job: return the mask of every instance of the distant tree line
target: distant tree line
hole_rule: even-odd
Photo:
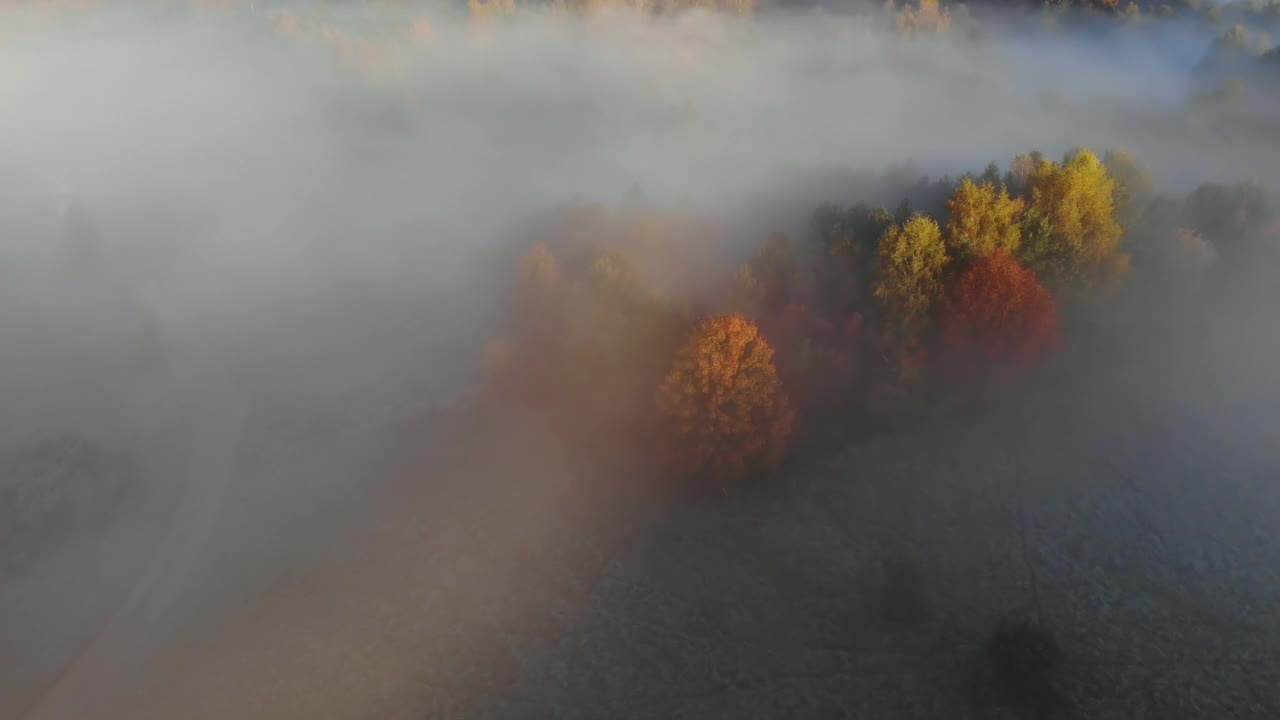
[[[715,230],[683,216],[639,208],[573,207],[527,255],[518,275],[509,331],[491,344],[488,360],[491,398],[538,407],[592,437],[629,438],[659,454],[677,474],[720,486],[778,465],[790,448],[854,426],[889,427],[943,406],[980,401],[1026,382],[1071,339],[1065,308],[1111,302],[1130,280],[1191,293],[1216,265],[1275,257],[1280,238],[1270,194],[1256,183],[1202,186],[1182,199],[1157,196],[1150,173],[1122,149],[1100,156],[1081,147],[1055,162],[1035,152],[1017,156],[1003,173],[993,163],[983,174],[916,184],[919,188],[948,193],[940,211],[825,204],[813,210],[808,237],[799,243],[780,233],[768,234],[753,256],[730,272]]]

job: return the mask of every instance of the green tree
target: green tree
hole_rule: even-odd
[[[986,167],[981,178],[984,184],[997,185],[1001,182],[1001,178],[998,164],[993,161]]]
[[[893,224],[891,214],[884,208],[873,210],[864,204],[846,209],[831,205],[823,205],[815,210],[810,227],[814,245],[813,260],[814,277],[817,281],[819,300],[823,310],[829,317],[845,317],[870,300],[875,250],[880,239],[887,228]]]

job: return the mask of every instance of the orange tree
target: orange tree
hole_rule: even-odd
[[[942,337],[951,370],[968,379],[994,369],[1003,379],[1012,379],[1034,368],[1061,342],[1056,304],[1053,294],[1040,283],[1034,271],[1024,268],[1006,251],[997,251],[973,265],[956,282],[944,309]]]
[[[658,447],[662,460],[677,470],[720,484],[740,478],[755,469],[777,467],[791,433],[794,414],[773,363],[774,352],[754,324],[738,314],[710,318],[699,324],[675,361],[658,391],[657,408],[661,423]]]

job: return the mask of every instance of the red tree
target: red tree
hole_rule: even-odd
[[[943,319],[943,339],[949,368],[971,378],[993,370],[999,379],[1014,379],[1033,369],[1061,344],[1055,297],[1039,281],[1034,271],[1024,268],[1007,252],[999,251],[973,264],[957,281],[946,304]]]

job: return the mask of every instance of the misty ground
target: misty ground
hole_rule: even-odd
[[[1206,345],[1229,353],[1137,351],[1084,379],[1055,381],[1042,391],[974,416],[937,419],[913,432],[882,436],[791,466],[770,486],[671,508],[638,491],[653,474],[642,457],[582,457],[534,417],[510,417],[473,429],[449,414],[358,431],[337,418],[246,444],[223,515],[188,584],[150,629],[148,651],[100,717],[156,718],[693,717],[1015,717],[991,686],[982,645],[997,620],[1037,616],[1057,634],[1067,658],[1059,683],[1075,718],[1264,718],[1280,716],[1280,622],[1276,614],[1280,544],[1270,531],[1280,506],[1280,448],[1262,348],[1275,321],[1258,312],[1252,341],[1233,330],[1205,330]],[[101,559],[93,593],[22,607],[22,587],[73,585],[56,557],[5,592],[5,707],[20,709],[111,611],[147,533],[119,516],[115,566]],[[906,623],[886,619],[885,559],[905,558],[921,579],[922,614]],[[272,477],[329,479],[329,491],[296,491],[288,513],[251,512],[291,486],[268,481]],[[323,453],[290,451],[320,446],[304,433],[326,433]],[[63,553],[93,553],[91,541]]]

